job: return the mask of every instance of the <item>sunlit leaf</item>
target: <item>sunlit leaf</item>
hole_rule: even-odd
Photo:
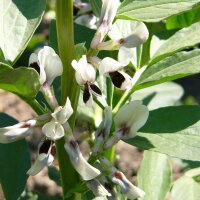
[[[141,164],[137,178],[138,178],[138,187],[145,191],[146,195],[143,199],[146,200],[158,200],[165,199],[166,195],[170,188],[171,182],[171,167],[167,156],[163,154],[157,153],[155,152],[145,151],[143,156],[143,160]]]
[[[200,161],[200,153],[199,155],[200,147],[200,108],[197,106],[172,106],[158,109],[151,111],[147,122],[143,128],[140,131],[136,137],[125,141],[130,144],[131,144],[143,149],[148,150],[159,152],[175,157],[181,158],[182,159],[196,161]]]
[[[45,0],[0,0],[0,22],[1,26],[0,37],[0,46],[4,54],[6,60],[10,62],[11,64],[15,63],[18,58],[22,53],[26,47],[29,41],[40,22],[45,8]]]
[[[163,43],[157,50],[154,54],[152,59],[150,62],[151,64],[156,62],[166,57],[175,53],[176,52],[186,48],[189,47],[193,46],[199,43],[200,43],[200,33],[199,35],[200,29],[200,22],[198,22],[186,28],[184,28],[179,31],[178,31],[172,36],[164,42]]]
[[[36,96],[38,92],[40,87],[39,76],[37,72],[33,69],[31,68],[21,67],[14,69],[9,66],[4,64],[0,64],[0,88],[16,94],[28,99],[32,99]]]
[[[129,19],[148,22],[157,22],[167,18],[173,15],[175,15],[184,11],[189,10],[196,6],[200,1],[198,0],[182,0],[184,1],[176,0],[134,0],[136,1],[130,0],[124,0],[120,7],[119,8],[117,14],[117,18],[128,19]]]
[[[136,84],[136,88],[143,88],[165,82],[178,79],[187,76],[195,74],[200,73],[200,62],[199,64],[200,56],[200,50],[192,50],[194,51],[184,52],[180,52],[166,58],[148,67],[144,73],[142,74],[140,78]]]

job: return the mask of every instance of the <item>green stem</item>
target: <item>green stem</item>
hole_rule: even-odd
[[[71,65],[71,63],[74,58],[74,37],[73,16],[73,0],[56,0],[56,22],[59,54],[63,64],[63,73],[61,79],[61,101],[63,105],[66,100],[67,96],[70,98],[74,113],[69,122],[72,129],[73,129],[75,121],[75,117],[78,103],[79,92],[79,88],[75,80],[74,75],[74,71]],[[65,142],[64,138],[63,138],[56,142],[56,147],[61,176],[62,182],[63,192],[63,196],[65,200],[72,199],[76,199],[75,195],[68,197],[65,196],[68,192],[74,189],[78,182],[78,175],[77,173],[71,164],[70,160],[64,148],[64,144]]]
[[[21,97],[26,103],[28,103],[37,114],[40,115],[44,114],[46,111],[45,110],[39,103],[36,99],[30,101],[25,99]]]
[[[130,89],[132,90],[127,90],[120,99],[116,106],[114,108],[112,112],[114,116],[116,113],[119,109],[119,108],[123,106],[130,97],[131,95],[135,90],[136,89]]]
[[[137,46],[137,67],[139,70],[141,63],[142,49],[142,48],[141,44],[138,48]]]

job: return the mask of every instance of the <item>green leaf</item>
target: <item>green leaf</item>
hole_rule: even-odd
[[[90,0],[90,3],[92,7],[92,9],[94,13],[97,17],[100,17],[101,9],[102,5],[102,1],[100,0]]]
[[[200,7],[196,7],[196,8],[189,10],[186,12],[180,14],[176,16],[173,16],[167,19],[166,24],[166,26],[168,30],[172,29],[183,28],[189,26],[193,23],[200,21]]]
[[[10,144],[0,144],[0,183],[1,183],[6,200],[14,200],[18,199],[18,198],[23,191],[28,177],[26,173],[30,167],[31,163],[29,150],[28,147],[27,143],[24,139]],[[2,127],[12,125],[17,123],[17,121],[13,118],[9,116],[4,113],[0,113],[0,127]]]
[[[157,50],[153,56],[152,60],[150,61],[150,65],[170,55],[174,54],[174,53],[186,48],[189,47],[193,46],[199,43],[200,43],[200,33],[199,35],[200,29],[200,22],[198,22],[196,23],[191,25],[190,27],[184,28],[182,30],[178,31],[172,36],[163,43]]]
[[[14,69],[6,65],[0,65],[0,88],[16,94],[20,96],[22,96],[27,99],[34,99],[38,92],[40,87],[39,76],[37,72],[33,69],[31,68],[21,67]]]
[[[173,80],[187,76],[195,74],[200,73],[200,62],[199,64],[200,56],[200,50],[192,50],[194,51],[184,52],[180,52],[166,58],[160,61],[159,62],[148,67],[141,76],[136,84],[136,89],[141,88],[149,87],[149,86]]]
[[[177,83],[171,82],[166,82],[164,83],[146,88],[139,90],[133,93],[131,100],[143,100],[143,104],[146,105],[148,105],[148,109],[151,110],[157,109],[157,108],[175,105],[180,99],[183,96],[184,92],[183,88],[179,85]],[[150,98],[148,102],[148,104],[146,104],[146,100],[148,100],[148,96]]]
[[[51,166],[49,167],[48,168],[48,175],[50,179],[54,181],[57,185],[61,186],[61,179],[59,171],[58,171],[55,167]]]
[[[150,112],[147,122],[137,135],[136,137],[125,141],[130,144],[131,144],[143,149],[148,150],[159,152],[175,157],[181,158],[182,159],[196,161],[200,161],[200,153],[199,155],[200,147],[200,108],[197,106],[173,106],[169,107],[166,107],[151,111]]]
[[[157,153],[155,152],[145,151],[143,156],[143,160],[137,177],[138,179],[138,187],[145,191],[146,195],[143,199],[146,200],[164,200],[166,195],[170,188],[171,182],[171,167],[167,156],[163,154]]]
[[[76,44],[75,47],[75,59],[78,60],[83,56],[81,55],[86,55],[87,54],[87,50],[85,46],[85,43],[78,43],[80,44]]]
[[[0,24],[2,24],[1,28],[0,37],[0,46],[4,54],[6,60],[13,64],[15,63],[18,58],[22,53],[26,47],[29,41],[40,22],[45,9],[45,0],[28,0],[30,1],[24,0],[0,0]]]
[[[200,1],[198,0],[182,0],[184,1],[176,0],[134,0],[136,1],[130,0],[124,0],[120,6],[117,13],[117,18],[135,20],[149,22],[158,22],[167,18],[187,10],[191,9],[197,5]]]
[[[179,178],[173,185],[171,193],[172,198],[176,200],[199,200],[200,198],[200,184],[196,182],[193,178],[185,176]]]

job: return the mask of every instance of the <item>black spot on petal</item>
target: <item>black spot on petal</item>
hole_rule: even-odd
[[[52,144],[52,141],[50,140],[45,140],[42,145],[41,145],[39,150],[39,154],[43,153],[47,154]]]
[[[120,88],[121,88],[122,84],[125,80],[125,78],[120,72],[116,71],[114,72],[110,72],[109,74],[112,81],[115,87]]]
[[[30,64],[29,67],[33,68],[34,69],[40,74],[40,68],[37,62],[34,62]]]
[[[101,96],[102,94],[101,89],[100,91],[99,87],[94,84],[91,84],[90,87],[92,91],[96,94]]]
[[[85,88],[83,94],[83,99],[84,103],[88,103],[86,102],[90,99],[91,93],[90,95],[89,89],[87,85],[85,85]]]

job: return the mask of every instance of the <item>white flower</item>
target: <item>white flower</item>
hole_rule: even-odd
[[[111,196],[111,195],[99,181],[95,179],[93,179],[88,181],[87,180],[87,185],[90,190],[92,191],[95,196],[100,197],[98,196],[102,197]]]
[[[128,198],[128,199],[133,200],[139,198],[143,198],[145,196],[145,192],[139,188],[133,185],[126,177],[122,172],[116,170],[114,174],[113,175],[112,180],[115,184],[119,185],[120,188],[123,194],[124,193]]]
[[[9,143],[14,142],[18,140],[22,139],[28,136],[33,133],[33,128],[36,124],[37,121],[35,119],[24,122],[21,122],[12,126],[4,127],[5,128],[0,128],[0,143]]]
[[[96,48],[101,41],[102,41],[104,37],[108,32],[111,29],[113,20],[114,20],[116,13],[120,3],[120,1],[118,0],[112,1],[114,0],[102,0],[102,5],[100,17],[98,30],[97,31],[91,43],[91,48]]]
[[[65,148],[68,153],[72,164],[76,170],[81,176],[83,179],[84,180],[89,181],[87,180],[91,180],[97,177],[100,173],[100,171],[99,170],[95,168],[86,161],[83,156],[76,141],[73,139],[72,139],[68,141],[70,142],[65,143]]]
[[[121,139],[125,139],[132,138],[136,136],[137,132],[146,122],[148,118],[149,114],[148,108],[144,105],[142,105],[142,101],[136,100],[137,101],[132,101],[122,106],[119,110],[114,118],[115,127],[116,131],[116,134],[108,140],[104,146],[105,150],[106,149],[112,146],[116,143]]]
[[[42,85],[45,83],[51,84],[55,78],[61,75],[62,75],[63,69],[62,63],[60,58],[59,57],[51,47],[45,46],[40,50],[39,49],[38,55],[34,53],[32,53],[29,59],[29,66],[33,68],[39,73],[40,77],[40,84]]]
[[[85,26],[91,29],[96,29],[97,26],[96,25],[97,17],[92,14],[84,14],[86,15],[82,15],[78,17],[75,19],[75,23]]]
[[[110,77],[112,81],[115,86],[116,87],[122,90],[129,89],[131,88],[132,84],[132,79],[129,75],[124,72],[120,71],[118,71],[130,62],[128,61],[127,63],[126,60],[123,61],[124,63],[119,62],[111,58],[107,57],[101,60],[99,67],[99,72],[101,75],[105,75]],[[121,56],[119,53],[118,59],[121,60]],[[127,57],[128,59],[128,56]]]
[[[27,174],[34,176],[35,175],[41,171],[45,166],[50,166],[52,163],[54,159],[54,153],[53,148],[56,148],[51,140],[46,140],[42,142],[39,147],[38,156],[35,162],[32,166],[28,171]]]
[[[113,183],[117,184],[120,188],[123,194],[124,193],[129,199],[133,200],[137,198],[143,198],[145,194],[145,192],[140,189],[132,184],[126,177],[123,173],[117,170],[110,161],[109,161],[104,157],[102,157],[98,160],[100,160],[102,168],[109,174],[109,178],[111,179]]]
[[[111,39],[111,40],[104,42],[100,43],[97,48],[99,49],[106,50],[115,50],[120,49],[121,52],[121,47],[132,48],[136,47],[144,43],[148,39],[149,35],[148,29],[147,29],[146,25],[142,22],[138,22],[126,20],[117,20],[114,24],[111,30],[108,34]]]
[[[52,116],[52,120],[44,125],[42,128],[43,132],[46,136],[46,137],[51,139],[52,140],[57,140],[63,137],[65,132],[63,126],[63,124],[65,124],[72,114],[73,112],[69,98],[67,98],[64,107],[61,106],[57,107],[51,115]]]
[[[85,55],[83,55],[81,59],[77,62],[76,60],[73,60],[71,64],[74,69],[76,70],[75,74],[76,80],[79,85],[84,86],[83,100],[86,105],[91,106],[92,106],[93,101],[92,97],[92,93],[98,96],[101,96],[102,94],[101,90],[99,88],[95,82],[96,76],[96,72],[92,65],[91,66],[88,62],[87,64],[87,59]]]

